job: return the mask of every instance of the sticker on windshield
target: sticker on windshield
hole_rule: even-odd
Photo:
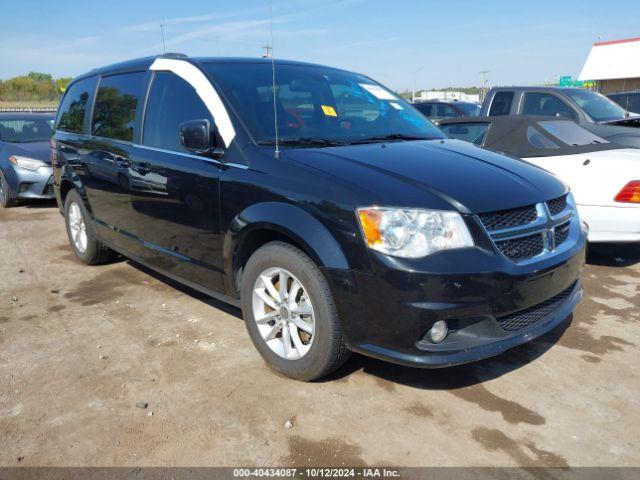
[[[399,110],[403,110],[403,107],[398,103],[394,102],[390,102],[390,104],[394,109]]]
[[[383,100],[397,100],[397,97],[391,93],[381,87],[377,85],[368,84],[364,84],[359,84],[359,85],[377,98]]]
[[[333,106],[321,105],[322,110],[325,115],[328,116],[332,117],[336,117],[338,116],[336,111]]]

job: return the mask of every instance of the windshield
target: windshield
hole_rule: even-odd
[[[52,134],[53,119],[46,119],[28,120],[16,118],[0,119],[0,140],[8,142],[17,142],[21,143],[47,141],[49,140]]]
[[[454,105],[466,115],[464,116],[470,117],[474,117],[479,115],[480,111],[480,106],[472,103],[457,103]]]
[[[445,138],[441,132],[404,100],[365,76],[324,67],[281,64],[276,64],[276,106],[278,134],[283,146],[327,146],[372,141]],[[271,63],[212,63],[205,66],[258,144],[272,144],[275,139],[274,104]]]
[[[626,118],[626,114],[625,110],[613,101],[598,93],[586,90],[571,90],[566,92],[569,97],[574,101],[596,122],[607,121]]]

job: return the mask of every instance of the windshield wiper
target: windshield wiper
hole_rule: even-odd
[[[358,144],[373,143],[389,141],[404,141],[427,140],[433,140],[437,137],[428,137],[408,135],[399,133],[392,133],[392,134],[373,136],[360,139],[349,142],[352,144]]]
[[[302,147],[323,146],[329,147],[332,146],[344,146],[346,143],[320,137],[302,137],[300,138],[289,138],[279,139],[278,144],[281,146],[298,146]],[[275,140],[259,141],[259,145],[275,145]]]

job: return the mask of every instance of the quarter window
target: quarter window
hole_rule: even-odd
[[[213,126],[213,119],[209,111],[192,86],[181,78],[171,72],[156,72],[147,103],[143,132],[143,144],[158,148],[177,151],[186,151],[180,142],[179,126],[186,121],[207,119]]]
[[[529,126],[526,132],[527,138],[530,144],[536,148],[545,149],[556,149],[560,147],[552,141],[552,140],[548,138],[539,131],[533,127]]]
[[[84,121],[90,97],[95,87],[96,79],[95,77],[85,79],[81,80],[71,85],[65,95],[59,109],[59,114],[56,129],[67,132],[76,133],[83,133],[84,129]]]
[[[104,77],[100,83],[95,104],[92,121],[92,134],[97,136],[126,141],[132,141],[136,122],[136,113],[144,95],[145,79],[145,72],[136,72],[134,73],[120,74]]]

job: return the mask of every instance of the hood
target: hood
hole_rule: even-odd
[[[612,120],[608,121],[599,122],[600,124],[607,125],[611,125],[632,127],[636,127],[636,128],[640,127],[640,115],[634,113],[630,113],[630,116],[625,118]]]
[[[50,144],[47,140],[43,142],[16,143],[6,142],[3,144],[8,155],[18,155],[40,160],[50,165]]]
[[[456,140],[434,140],[426,141],[396,142],[313,149],[286,149],[287,157],[340,178],[376,194],[376,198],[381,198],[390,205],[430,208],[453,208],[465,213],[480,213],[529,205],[561,196],[568,190],[565,184],[546,171],[521,160],[486,151],[469,143]]]

